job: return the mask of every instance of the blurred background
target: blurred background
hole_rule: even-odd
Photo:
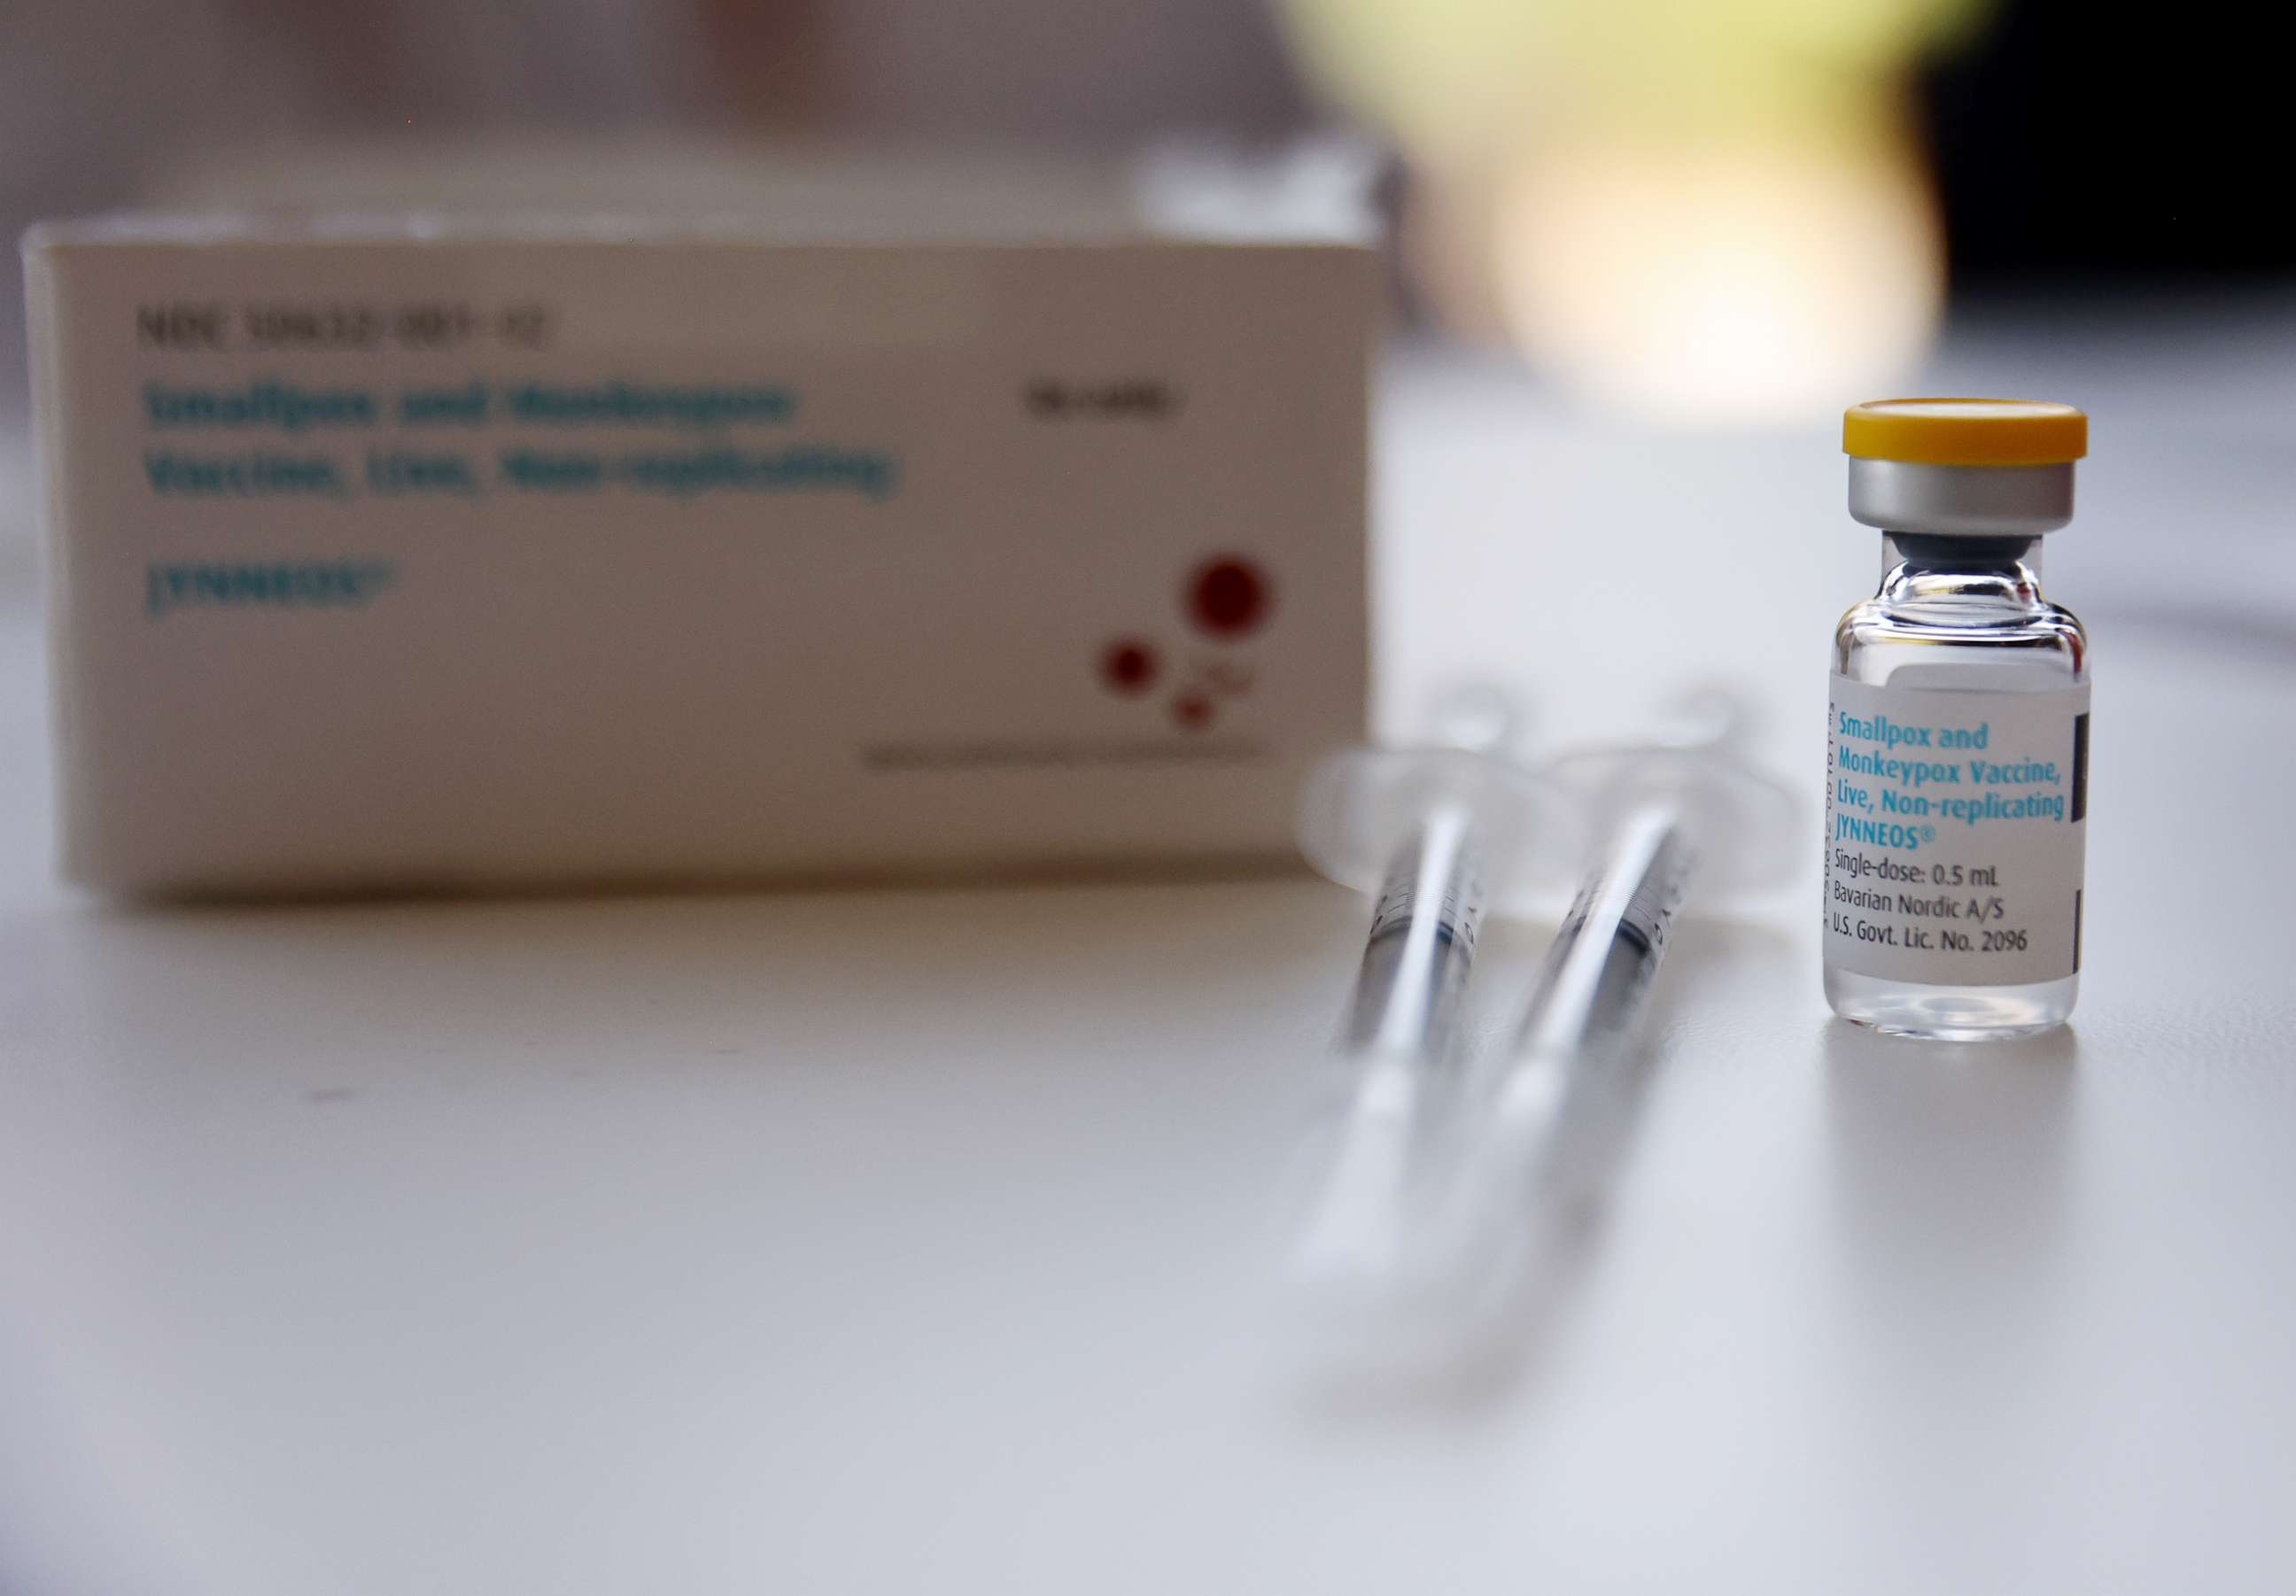
[[[2296,269],[2296,238],[2274,196],[2277,72],[2249,6],[2097,7],[2053,0],[994,0],[954,7],[924,0],[20,0],[0,11],[0,229],[126,204],[817,211],[867,187],[914,225],[979,211],[951,198],[970,188],[1004,193],[985,211],[1009,232],[1062,226],[1056,201],[1088,209],[1164,151],[1249,168],[1257,205],[1298,214],[1270,168],[1318,137],[1327,198],[1336,133],[1396,243],[1398,301],[1413,326],[1516,353],[1574,400],[1695,424],[1791,418],[1889,387],[1919,370],[1947,312],[2087,300],[2276,297]],[[0,405],[23,405],[21,289],[12,252],[0,291]]]
[[[1382,378],[1374,536],[1380,725],[1404,733],[1433,682],[1498,671],[1536,694],[1608,642],[1603,603],[1628,596],[1602,559],[1556,561],[1541,626],[1460,619],[1461,594],[1513,576],[1493,561],[1494,533],[1587,526],[1642,537],[1650,572],[1679,567],[1664,529],[1710,516],[1766,552],[1815,558],[1831,605],[1869,579],[1867,544],[1845,536],[1828,433],[1844,404],[1891,392],[2005,392],[2084,403],[2098,420],[2080,526],[2080,606],[2092,622],[2296,653],[2296,561],[2286,557],[2286,506],[2296,495],[2296,236],[2276,200],[2278,70],[2249,8],[2208,0],[2171,10],[2015,0],[988,0],[955,7],[916,0],[20,0],[0,10],[0,229],[124,205],[208,211],[659,215],[739,221],[793,236],[1059,238],[1129,230],[1374,235],[1390,256],[1397,337]],[[12,250],[0,266],[0,570],[29,585],[36,548],[20,270]],[[1766,695],[1809,678],[1799,637],[1742,636],[1728,667]],[[1660,694],[1694,663],[1660,648],[1615,662],[1627,695]],[[2206,524],[2211,559],[2161,561],[2159,536]],[[1640,600],[1670,612],[1710,599],[1689,576]]]

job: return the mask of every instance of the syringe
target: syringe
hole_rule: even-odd
[[[1308,859],[1332,880],[1376,893],[1374,916],[1341,1041],[1359,1073],[1293,1256],[1294,1278],[1317,1289],[1380,1289],[1388,1283],[1412,1231],[1414,1167],[1422,1140],[1450,1079],[1458,1026],[1488,892],[1506,907],[1556,876],[1585,831],[1576,805],[1558,788],[1487,752],[1458,748],[1351,750],[1329,759],[1311,776],[1300,803],[1300,839]],[[1444,719],[1455,729],[1474,723],[1480,734],[1460,736],[1492,747],[1504,739],[1506,718],[1488,697],[1470,700],[1481,713],[1469,716],[1459,700]]]
[[[1601,814],[1616,816],[1552,947],[1523,1021],[1515,1053],[1475,1120],[1459,1178],[1437,1234],[1443,1274],[1489,1306],[1508,1303],[1529,1281],[1555,1227],[1600,1192],[1631,1121],[1640,1075],[1633,1044],[1652,982],[1662,962],[1675,915],[1695,879],[1715,891],[1743,892],[1775,885],[1792,872],[1798,807],[1790,790],[1727,753],[1738,719],[1726,705],[1708,706],[1696,740],[1596,749],[1556,760],[1551,773]]]

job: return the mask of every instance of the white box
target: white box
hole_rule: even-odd
[[[1374,254],[1356,246],[1125,241],[1045,246],[800,245],[666,228],[422,233],[402,224],[248,225],[124,219],[39,228],[26,241],[48,554],[63,871],[93,888],[144,894],[318,892],[1044,870],[1284,857],[1302,764],[1364,732],[1365,377],[1379,283]]]

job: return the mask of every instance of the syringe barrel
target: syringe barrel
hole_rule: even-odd
[[[1453,1045],[1485,904],[1480,829],[1472,811],[1463,804],[1438,804],[1425,814],[1417,831],[1397,851],[1377,900],[1343,1039],[1348,1050],[1439,1059]]]
[[[1622,819],[1582,887],[1552,945],[1533,1003],[1522,1024],[1521,1052],[1587,1054],[1617,1047],[1629,1040],[1699,856],[1685,816],[1676,804],[1662,802],[1640,806]]]

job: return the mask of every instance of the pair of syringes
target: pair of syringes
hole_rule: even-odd
[[[1791,872],[1794,805],[1789,793],[1725,751],[1735,717],[1710,698],[1696,734],[1568,755],[1532,775],[1490,749],[1352,750],[1320,766],[1303,796],[1300,838],[1311,862],[1345,885],[1370,886],[1374,859],[1386,861],[1342,1046],[1358,1062],[1356,1085],[1294,1255],[1295,1272],[1308,1285],[1377,1294],[1431,1281],[1482,1297],[1511,1290],[1535,1249],[1524,1246],[1607,1165],[1630,1104],[1632,1044],[1677,911],[1697,875],[1729,889],[1770,885]],[[1485,1091],[1468,1092],[1456,1059],[1457,1033],[1487,892],[1507,908],[1551,884],[1591,825],[1599,834],[1591,865],[1550,950],[1511,1055]]]

